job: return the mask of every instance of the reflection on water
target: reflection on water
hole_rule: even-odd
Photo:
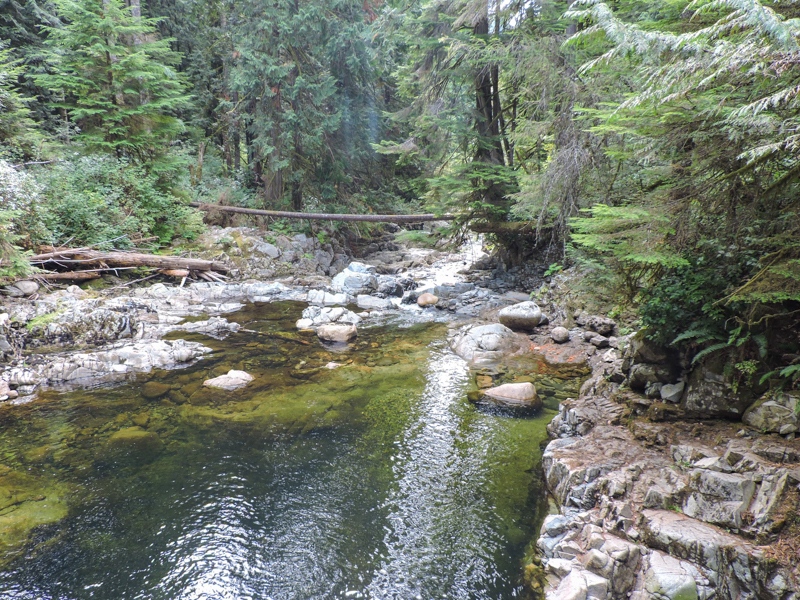
[[[0,548],[6,553],[0,578],[0,598],[196,599],[411,598],[501,599],[522,597],[521,563],[541,499],[535,467],[550,412],[530,419],[483,413],[467,402],[468,372],[463,362],[446,349],[444,325],[429,324],[400,330],[391,326],[361,330],[355,350],[334,353],[311,337],[293,332],[302,304],[282,303],[250,307],[237,316],[250,332],[237,334],[222,342],[203,340],[217,350],[213,356],[186,371],[161,372],[145,386],[145,379],[117,387],[65,394],[49,393],[30,405],[0,408]],[[232,393],[201,388],[202,380],[239,367],[257,377],[247,389]],[[334,370],[324,367],[333,360],[344,365]]]

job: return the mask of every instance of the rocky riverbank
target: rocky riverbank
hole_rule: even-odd
[[[182,334],[202,334],[221,339],[240,327],[225,317],[249,303],[295,300],[310,304],[297,326],[301,329],[347,321],[351,325],[373,323],[392,315],[408,320],[446,320],[471,318],[485,310],[513,303],[526,295],[500,292],[465,281],[460,271],[485,255],[473,244],[452,252],[398,245],[389,234],[370,243],[367,262],[352,261],[340,245],[301,234],[291,237],[268,234],[247,227],[210,230],[192,251],[196,255],[230,263],[234,280],[227,283],[193,282],[164,282],[138,286],[122,283],[98,290],[71,286],[61,289],[45,289],[32,282],[20,282],[7,288],[0,312],[0,351],[4,363],[0,375],[0,400],[25,401],[43,386],[92,386],[158,368],[176,368],[199,360],[212,349],[198,342],[180,339]],[[485,271],[477,270],[477,276],[486,279]]]
[[[800,519],[800,444],[795,438],[798,398],[788,393],[772,392],[756,399],[734,390],[724,376],[705,366],[687,370],[668,350],[654,346],[636,334],[614,337],[614,324],[610,321],[605,342],[596,336],[596,321],[584,314],[563,312],[570,339],[578,342],[593,371],[577,397],[563,402],[548,429],[554,439],[546,448],[543,459],[544,476],[558,510],[545,519],[538,542],[542,570],[534,563],[527,572],[533,587],[545,590],[548,600],[582,600],[618,598],[674,600],[715,599],[796,599],[800,589]]]

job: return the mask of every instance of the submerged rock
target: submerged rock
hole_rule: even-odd
[[[155,433],[145,430],[138,426],[121,429],[111,435],[106,444],[104,458],[117,463],[124,463],[140,464],[153,461],[163,448],[163,443]]]
[[[523,330],[531,330],[540,325],[542,318],[542,312],[538,305],[532,301],[525,301],[499,310],[498,316],[500,323],[512,329]]]
[[[357,337],[357,327],[352,324],[327,324],[318,327],[316,333],[321,340],[329,342],[346,343],[351,341]]]
[[[148,381],[142,388],[142,396],[146,399],[157,399],[167,394],[171,388],[169,385],[160,382],[152,381]]]
[[[474,365],[490,363],[498,361],[509,355],[529,347],[529,340],[524,336],[515,333],[507,327],[501,324],[488,324],[490,325],[467,326],[456,333],[449,341],[451,349],[458,355]]]
[[[238,370],[230,370],[227,374],[203,381],[203,386],[231,391],[244,387],[255,378],[244,371]]]
[[[512,407],[516,407],[539,408],[542,403],[533,384],[529,382],[521,383],[509,383],[487,389],[483,391],[485,397],[500,405]]]

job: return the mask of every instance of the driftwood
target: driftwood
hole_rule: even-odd
[[[97,267],[110,270],[117,268],[151,267],[161,269],[185,269],[202,272],[207,271],[228,272],[227,266],[220,262],[171,256],[165,256],[127,252],[102,252],[85,248],[61,249],[30,257],[29,262],[33,265],[41,265],[50,264],[67,268],[84,267]]]
[[[37,273],[30,276],[29,279],[51,282],[62,281],[80,281],[96,279],[101,277],[101,273],[96,270],[91,271],[77,271],[55,272],[49,272]]]
[[[339,221],[360,222],[376,222],[411,223],[457,219],[459,215],[447,214],[443,215],[427,214],[399,215],[351,214],[317,213],[307,213],[280,211],[275,211],[209,204],[197,203],[188,204],[203,211],[214,211],[280,218]]]

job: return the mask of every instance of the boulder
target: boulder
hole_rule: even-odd
[[[451,349],[458,355],[474,365],[489,364],[500,360],[504,357],[528,347],[530,343],[525,336],[515,333],[507,327],[501,324],[489,324],[491,325],[468,326],[458,331],[449,341]]]
[[[503,406],[516,407],[539,408],[542,404],[535,387],[531,382],[524,382],[522,383],[509,383],[487,389],[483,391],[484,396],[495,403]]]
[[[348,297],[346,293],[332,294],[323,290],[310,290],[307,295],[307,302],[310,304],[324,306],[346,305],[348,302]]]
[[[733,379],[734,375],[725,375],[725,355],[717,359],[697,366],[690,374],[686,390],[683,397],[682,406],[688,410],[694,411],[710,417],[740,418],[748,407],[754,402],[754,395],[752,389],[745,385],[735,385]]]
[[[500,323],[512,329],[523,330],[532,330],[540,324],[542,319],[542,311],[534,301],[526,301],[504,308],[499,311],[498,316]]]
[[[680,381],[674,384],[663,384],[660,390],[660,396],[662,400],[674,403],[679,403],[685,388],[685,381]]]
[[[357,327],[352,324],[327,324],[318,327],[316,333],[321,340],[329,342],[346,343],[351,341],[357,337]]]
[[[596,332],[603,336],[607,336],[613,332],[617,322],[609,318],[600,316],[589,316],[585,322],[585,327],[588,329]]]
[[[357,271],[351,270],[349,267],[336,275],[331,282],[331,287],[337,292],[353,295],[364,294],[369,294],[377,289],[377,280],[374,274],[370,272]],[[351,263],[351,266],[360,263]]]
[[[564,343],[569,341],[570,337],[569,331],[564,327],[555,327],[551,332],[551,336],[553,340],[557,343]]]
[[[358,315],[340,306],[334,307],[309,306],[303,311],[301,319],[296,322],[297,329],[305,329],[312,328],[331,323],[337,323],[356,324],[360,323],[361,319]]]
[[[163,450],[163,443],[155,433],[145,430],[137,426],[120,429],[112,434],[105,445],[105,453],[102,459],[106,459],[116,463],[127,464],[140,464],[151,462]]]
[[[357,295],[356,302],[359,307],[366,310],[385,310],[393,308],[394,306],[391,300],[368,295]]]
[[[6,293],[11,296],[15,297],[30,296],[36,293],[39,289],[39,285],[33,281],[24,280],[15,282],[14,284],[6,288]]]
[[[255,378],[249,374],[240,370],[230,370],[227,374],[203,381],[203,386],[231,391],[244,387]]]
[[[142,386],[142,396],[146,399],[157,399],[167,394],[171,388],[168,384],[154,381],[149,381]]]
[[[765,432],[786,434],[796,432],[799,424],[797,411],[800,397],[783,393],[767,393],[760,398],[747,409],[742,418],[744,423],[760,431]]]
[[[416,301],[419,306],[423,307],[436,305],[439,300],[439,298],[433,294],[427,292],[418,296],[417,301]]]

